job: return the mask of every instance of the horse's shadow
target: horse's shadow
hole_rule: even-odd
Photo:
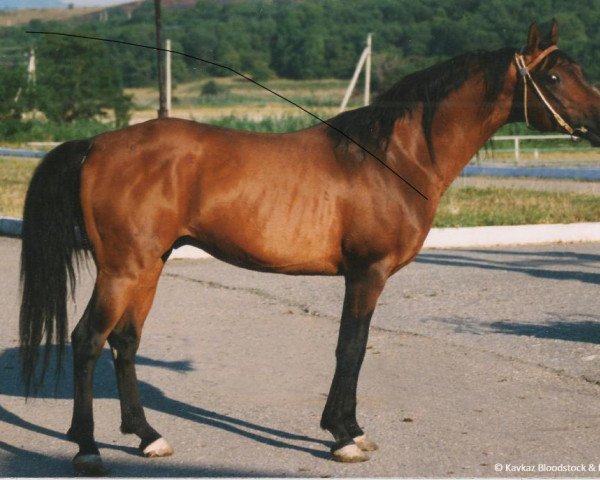
[[[212,465],[187,466],[170,463],[162,463],[150,462],[148,467],[144,468],[132,462],[116,461],[109,461],[110,470],[117,472],[120,477],[155,477],[159,478],[174,477],[208,477],[212,478],[219,477],[282,477],[281,473],[264,470],[252,470],[241,467],[231,468]],[[22,477],[58,477],[67,478],[73,476],[73,469],[69,461],[65,458],[32,451],[0,440],[0,451],[3,455],[1,473],[3,478]]]
[[[252,422],[199,407],[168,397],[158,388],[146,382],[139,381],[140,392],[145,407],[170,415],[229,432],[276,448],[296,450],[320,458],[328,458],[327,448],[316,449],[306,445],[330,446],[331,442],[257,424]],[[20,379],[20,362],[17,348],[10,348],[0,354],[0,395],[26,398],[25,391]],[[65,366],[59,383],[54,382],[56,371],[53,366],[48,368],[46,382],[35,391],[35,397],[51,399],[72,399],[73,384],[70,372],[72,372],[72,357],[69,344],[65,352]],[[109,351],[105,348],[98,362],[94,377],[94,386],[95,398],[118,399],[114,369]],[[66,434],[52,430],[28,421],[0,406],[0,421],[50,437],[67,440]],[[157,360],[137,355],[137,365],[164,368],[178,372],[188,372],[193,370],[189,361],[180,361],[174,362]],[[139,454],[138,449],[99,443],[100,448],[119,449],[135,455]],[[0,444],[0,449],[5,450]]]
[[[595,268],[600,261],[600,255],[565,251],[541,251],[529,250],[525,251],[486,249],[468,249],[447,253],[442,251],[421,253],[416,259],[416,263],[465,268],[476,268],[484,270],[516,272],[540,279],[571,281],[593,284],[600,284],[600,274]]]

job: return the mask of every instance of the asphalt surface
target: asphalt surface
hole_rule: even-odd
[[[170,458],[144,459],[138,455],[136,437],[119,434],[119,407],[110,357],[106,351],[97,366],[95,412],[96,434],[105,462],[114,476],[298,476],[302,477],[495,476],[597,476],[600,462],[600,294],[600,243],[475,250],[426,251],[389,281],[376,311],[359,388],[359,422],[381,447],[366,464],[342,465],[327,459],[331,437],[318,426],[334,367],[334,353],[343,289],[342,278],[282,276],[245,271],[214,260],[174,260],[167,263],[140,347],[138,374],[149,420],[173,445],[177,454]],[[70,460],[77,450],[65,437],[71,414],[71,381],[65,380],[56,392],[50,381],[38,398],[25,402],[18,380],[18,272],[19,240],[0,238],[0,286],[2,335],[0,339],[0,476],[71,476]],[[83,312],[93,280],[85,273],[73,307],[73,319]]]
[[[520,189],[540,191],[552,191],[569,192],[585,194],[600,195],[600,182],[596,181],[581,181],[562,179],[532,178],[514,177],[510,178],[506,177],[466,176],[459,176],[453,183],[451,188],[463,188],[467,187],[484,188],[499,188]]]

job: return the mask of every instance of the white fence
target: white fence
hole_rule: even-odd
[[[512,157],[515,164],[519,164],[523,159],[523,153],[532,153],[529,159],[538,160],[541,154],[551,152],[555,153],[558,152],[588,152],[592,153],[594,151],[593,147],[585,145],[578,145],[581,140],[565,134],[537,134],[535,135],[499,135],[491,138],[486,145],[491,147],[491,157],[496,152],[507,153],[507,148],[497,148],[493,146],[495,142],[512,142]],[[565,143],[565,147],[547,149],[541,148],[527,147],[527,143],[533,141],[539,142],[542,141],[552,141],[561,140]],[[479,153],[479,157],[489,157],[490,153],[485,150]],[[593,155],[598,155],[595,151]]]

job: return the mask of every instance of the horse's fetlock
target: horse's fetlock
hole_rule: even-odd
[[[127,423],[121,423],[120,429],[121,433],[126,434],[135,434],[138,430],[134,425]]]

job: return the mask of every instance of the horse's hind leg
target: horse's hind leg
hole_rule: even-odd
[[[141,284],[154,281],[154,287],[160,270],[152,276],[135,274],[131,272],[108,272],[100,268],[94,292],[84,314],[72,334],[74,381],[74,402],[72,422],[68,434],[69,438],[78,444],[79,450],[73,461],[74,467],[81,473],[96,475],[106,473],[94,438],[93,401],[93,374],[97,360],[107,339],[113,330],[127,314],[133,299]]]
[[[108,338],[114,361],[121,406],[121,432],[126,433],[132,433],[137,435],[141,440],[140,448],[145,456],[155,457],[172,455],[173,450],[155,429],[150,426],[145,416],[139,395],[138,384],[135,368],[135,357],[140,341],[143,324],[150,309],[154,296],[161,267],[148,274],[147,278],[140,282],[123,317]]]
[[[69,438],[78,444],[79,450],[73,461],[74,467],[79,471],[86,474],[101,474],[105,472],[94,437],[93,404],[93,375],[96,363],[108,336],[123,314],[128,301],[127,297],[131,289],[130,280],[125,277],[111,276],[101,272],[98,276],[92,297],[81,319],[72,334],[74,385],[74,401],[72,422],[68,434]]]
[[[69,438],[78,444],[79,450],[73,461],[73,465],[79,472],[92,475],[101,475],[106,473],[101,460],[93,435],[92,392],[93,372],[97,360],[102,350],[102,339],[92,331],[91,326],[94,317],[98,315],[96,308],[96,293],[95,290],[80,321],[71,336],[72,342],[74,378],[74,405],[71,425],[67,434]]]

